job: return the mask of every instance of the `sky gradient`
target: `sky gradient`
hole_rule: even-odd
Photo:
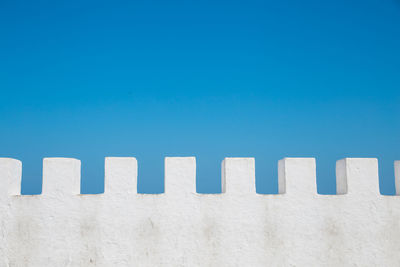
[[[381,193],[394,194],[393,160],[400,159],[400,6],[399,0],[255,1],[35,1],[19,1],[1,0],[0,8],[0,156],[20,159],[23,163],[23,194],[41,193],[42,157],[73,157],[82,160],[82,193],[98,193],[103,191],[104,156],[137,156],[139,167],[138,191],[147,192],[163,192],[163,157],[168,156],[197,156],[197,192],[220,192],[220,165],[224,157],[256,157],[257,193],[277,193],[277,161],[284,157],[317,157],[318,192],[328,194],[335,193],[335,161],[345,157],[375,157],[379,159]]]

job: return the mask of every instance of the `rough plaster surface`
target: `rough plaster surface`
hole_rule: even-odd
[[[98,195],[79,195],[80,173],[80,161],[75,159],[45,158],[43,168],[43,194],[36,196],[20,196],[21,162],[13,159],[0,159],[0,224],[0,266],[235,266],[400,266],[400,199],[396,196],[383,196],[379,194],[378,179],[378,164],[376,159],[344,159],[337,162],[337,195],[318,195],[316,189],[316,171],[315,160],[311,158],[285,158],[278,163],[279,195],[260,195],[255,193],[255,164],[253,158],[226,158],[222,164],[222,187],[224,193],[215,195],[197,194],[195,189],[196,169],[195,158],[165,158],[165,183],[166,193],[157,195],[136,194],[137,162],[135,158],[105,158],[105,193]],[[399,193],[400,163],[395,162],[396,188]]]

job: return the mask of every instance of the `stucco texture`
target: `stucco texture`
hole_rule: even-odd
[[[318,195],[316,188],[316,167],[314,158],[285,158],[278,163],[279,195],[261,195],[255,193],[255,164],[253,158],[226,158],[222,164],[222,194],[196,194],[196,163],[194,157],[170,157],[165,159],[165,193],[156,195],[137,194],[137,162],[135,158],[105,158],[105,193],[98,195],[80,195],[80,161],[75,159],[57,158],[45,158],[43,166],[43,194],[34,196],[19,195],[22,166],[20,160],[0,158],[0,224],[0,266],[220,266],[400,266],[400,199],[396,196],[384,196],[379,194],[378,164],[376,159],[345,159],[337,162],[337,195]],[[396,161],[396,172],[399,176],[399,163]]]

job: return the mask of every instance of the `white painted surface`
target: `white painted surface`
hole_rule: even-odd
[[[137,181],[138,169],[137,162],[136,158],[130,157],[107,157],[105,160],[105,193],[110,194],[135,194],[137,191]]]
[[[21,191],[21,187],[22,167],[22,162],[18,160],[14,159],[6,158],[0,158],[0,184],[1,182],[0,191],[0,198],[4,198],[8,195],[20,195]]]
[[[396,196],[383,196],[379,194],[378,179],[378,165],[376,159],[345,159],[337,162],[337,190],[340,195],[318,195],[316,191],[316,171],[315,158],[285,158],[279,162],[279,192],[286,193],[277,195],[260,195],[255,193],[255,164],[253,158],[226,158],[222,165],[222,182],[225,194],[197,194],[195,188],[196,165],[194,157],[165,159],[165,193],[156,195],[137,194],[137,163],[135,158],[107,158],[105,165],[106,186],[104,195],[79,195],[80,161],[73,159],[50,158],[44,160],[44,183],[43,194],[38,196],[21,196],[19,187],[21,176],[21,162],[11,159],[0,159],[0,219],[1,225],[0,248],[0,266],[336,266],[398,266],[400,261],[400,199]],[[395,162],[397,184],[399,177],[399,163]]]

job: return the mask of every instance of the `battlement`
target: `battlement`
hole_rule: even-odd
[[[194,157],[165,157],[165,194],[137,194],[138,162],[133,157],[119,158],[111,157],[105,159],[105,194],[91,195],[80,194],[80,160],[67,158],[44,158],[43,163],[43,191],[41,195],[21,195],[22,163],[16,159],[0,158],[0,266],[238,266],[397,266],[400,260],[400,199],[396,196],[384,196],[379,193],[378,160],[370,158],[347,158],[336,162],[337,195],[318,195],[316,185],[316,164],[314,158],[284,158],[278,162],[278,178],[279,194],[269,195],[257,194],[255,188],[255,158],[224,158],[221,168],[221,194],[196,194],[196,161]],[[395,174],[396,194],[400,195],[400,161],[395,161]]]
[[[379,193],[378,159],[372,158],[346,158],[336,162],[337,195],[352,194],[359,192],[375,194]],[[317,193],[316,184],[316,164],[314,158],[284,158],[278,162],[278,188],[279,194],[288,193],[292,194]],[[43,194],[59,193],[76,195],[80,195],[81,164],[79,160],[71,158],[44,158],[43,163]],[[221,183],[222,193],[235,194],[255,193],[255,163],[254,158],[225,158],[221,165]],[[138,164],[136,158],[130,157],[106,157],[105,162],[105,194],[125,193],[129,194],[137,193]],[[165,157],[165,194],[179,194],[185,192],[196,193],[196,162],[195,157]],[[9,158],[0,158],[0,176],[3,182],[7,180],[7,185],[3,189],[8,188],[8,195],[20,195],[21,189],[22,163],[18,160]],[[400,161],[394,161],[395,175],[396,195],[400,195]],[[296,178],[288,179],[287,176]]]

